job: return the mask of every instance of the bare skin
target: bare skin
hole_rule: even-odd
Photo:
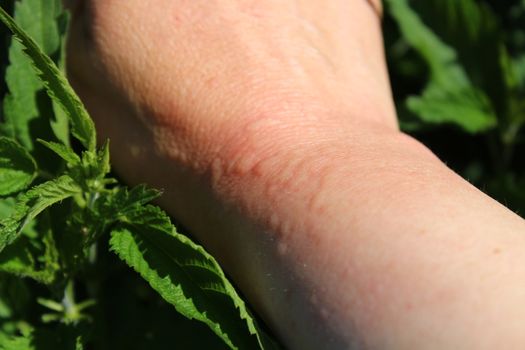
[[[380,25],[374,10],[365,0],[157,0],[154,5],[146,1],[84,0],[76,7],[69,47],[69,74],[94,118],[101,138],[110,137],[114,168],[131,183],[146,182],[166,190],[160,203],[195,234],[204,245],[216,255],[251,302],[289,349],[460,349],[525,348],[525,292],[525,221],[461,179],[416,141],[398,131],[382,49]]]

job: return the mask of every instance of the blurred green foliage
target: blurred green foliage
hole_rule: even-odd
[[[402,129],[416,137],[432,149],[447,164],[478,187],[523,216],[525,212],[525,82],[525,0],[495,1],[473,0],[385,0],[386,16],[384,23],[385,43],[394,96]]]

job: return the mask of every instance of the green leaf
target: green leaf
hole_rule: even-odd
[[[154,200],[162,195],[162,192],[156,189],[151,188],[143,184],[134,187],[130,190],[124,189],[121,190],[122,196],[116,196],[117,199],[120,199],[119,207],[124,209],[123,212],[125,213],[133,207],[137,208]]]
[[[35,347],[31,344],[33,344],[33,338],[30,334],[26,336],[12,337],[0,337],[0,350],[35,350]]]
[[[16,202],[14,198],[10,197],[8,198],[0,198],[0,220],[2,220],[10,216],[13,212],[14,211]]]
[[[2,328],[2,324],[9,319],[23,319],[29,309],[30,308],[31,292],[27,285],[26,281],[11,275],[0,273],[0,332]]]
[[[448,46],[426,26],[408,4],[407,0],[387,0],[390,12],[398,24],[405,39],[421,56],[430,68],[430,81],[422,95],[418,97],[411,97],[408,101],[408,108],[423,120],[430,123],[454,123],[470,133],[475,133],[485,131],[496,126],[497,119],[491,103],[483,91],[473,86],[464,68],[458,61],[456,51]]]
[[[419,14],[424,23],[445,43],[455,50],[459,61],[470,79],[476,87],[485,92],[491,101],[497,116],[501,119],[505,118],[507,113],[507,99],[509,87],[505,80],[505,73],[500,60],[500,52],[505,49],[503,33],[501,30],[497,16],[485,2],[472,0],[429,0],[425,1],[412,1],[412,6]]]
[[[5,137],[0,137],[0,195],[7,195],[18,192],[28,187],[36,176],[36,163],[29,153],[21,146],[13,140]]]
[[[460,126],[466,131],[470,133],[475,133],[487,130],[495,126],[496,120],[490,102],[484,94],[479,90],[472,88],[466,88],[462,90],[444,88],[437,84],[430,83],[420,97],[409,97],[407,100],[407,107],[424,121],[431,123],[443,123],[447,122],[456,124]]]
[[[106,180],[105,177],[110,171],[109,139],[108,139],[98,151],[86,151],[82,152],[80,167],[72,170],[72,176],[80,182],[85,180],[87,183],[87,191],[98,191],[103,185]]]
[[[93,178],[102,178],[109,173],[111,169],[110,163],[109,142],[109,138],[97,152],[93,163],[89,165],[95,170],[92,175]]]
[[[0,255],[0,272],[3,272],[15,275],[19,277],[27,277],[35,280],[41,283],[48,284],[53,281],[55,271],[49,270],[37,270],[36,262],[30,248],[30,244],[25,236],[15,242],[4,249]]]
[[[122,349],[131,350],[154,349],[202,349],[225,350],[230,348],[204,324],[198,321],[190,320],[176,312],[172,305],[161,299],[156,291],[151,288],[136,272],[117,262],[111,256],[110,269],[105,269],[105,272],[112,271],[109,276],[105,275],[105,289],[111,292],[106,293],[99,298],[99,305],[105,305],[100,315],[97,319],[96,324],[106,329],[105,334],[98,334],[91,344],[91,349]]]
[[[68,176],[65,175],[53,180],[46,182],[31,189],[18,197],[15,209],[11,216],[5,219],[0,221],[0,253],[8,245],[14,242],[26,225],[30,222],[44,210],[50,206],[65,199],[73,196],[81,192],[81,189],[76,182]]]
[[[51,121],[51,127],[57,139],[67,146],[70,146],[70,133],[68,116],[56,101],[52,101],[53,107],[54,117]],[[61,41],[59,56],[57,60],[57,65],[63,74],[65,75],[66,56],[66,43],[70,17],[68,12],[62,12],[60,16],[57,18],[57,22]]]
[[[111,227],[117,222],[125,217],[131,211],[137,210],[140,206],[149,202],[161,195],[159,191],[147,187],[143,185],[139,185],[130,190],[124,187],[115,187],[110,190],[102,189],[90,196],[90,201],[92,205],[88,205],[89,211],[83,212],[84,215],[79,219],[82,225],[89,227],[89,231],[86,235],[86,244],[90,245],[94,242]],[[112,180],[111,178],[105,178],[106,182]],[[90,187],[97,188],[96,184]]]
[[[505,144],[514,144],[520,129],[525,122],[525,55],[514,59],[510,57],[510,55],[506,50],[501,52],[501,64],[505,73],[505,80],[508,88],[507,99],[507,118],[505,126],[501,135],[502,139]]]
[[[525,53],[520,56],[512,60],[513,71],[515,74],[516,79],[516,83],[524,92],[525,90]]]
[[[50,216],[45,213],[39,217],[36,227],[38,234],[36,239],[31,237],[25,232],[12,244],[6,247],[0,254],[0,271],[21,277],[27,277],[44,284],[52,284],[55,280],[57,272],[60,268],[58,255],[50,225]]]
[[[33,151],[33,142],[36,136],[47,137],[51,135],[51,131],[47,122],[42,116],[52,114],[51,105],[43,89],[43,85],[36,75],[30,61],[25,55],[21,44],[14,40],[9,49],[9,58],[10,64],[6,70],[5,79],[9,92],[4,101],[4,110],[6,134],[17,139],[21,144],[29,150]],[[60,0],[43,1],[39,0],[25,0],[16,2],[14,11],[16,23],[28,33],[41,47],[46,54],[52,55],[58,51],[60,42],[56,19],[59,14],[59,7],[53,5]]]
[[[159,208],[148,205],[131,212],[121,219],[122,223],[111,232],[110,247],[117,255],[140,274],[166,301],[173,305],[183,316],[206,323],[231,349],[245,349],[264,348],[262,333],[256,325],[246,306],[224,274],[217,262],[200,246],[195,244],[188,238],[176,232],[168,217]]]
[[[25,52],[31,60],[45,86],[48,93],[51,98],[62,106],[71,123],[72,133],[82,144],[87,150],[94,151],[96,146],[96,138],[94,125],[81,101],[63,75],[53,62],[26,33],[14,21],[1,7],[0,10],[0,20],[12,31],[15,36],[22,44]]]
[[[0,350],[73,350],[77,348],[78,330],[65,326],[61,326],[51,329],[32,329],[25,332],[22,336],[12,337],[0,337]]]
[[[75,350],[82,350],[84,349],[82,341],[82,337],[80,336],[76,338]]]
[[[29,244],[26,238],[24,236],[13,244],[7,247],[0,255],[0,271],[9,273],[14,274],[20,276],[24,276],[33,272],[33,267],[35,262],[33,257],[29,249]]]
[[[79,165],[81,160],[79,156],[69,147],[63,144],[53,142],[49,142],[39,139],[38,142],[39,142],[55,153],[67,162],[70,166],[74,166]]]
[[[111,224],[115,222],[129,214],[129,212],[138,210],[143,205],[152,201],[160,196],[161,192],[155,189],[150,188],[145,185],[139,185],[129,190],[124,187],[117,187],[105,196],[104,196],[103,200],[98,201],[95,209],[97,213],[103,220],[109,224]]]

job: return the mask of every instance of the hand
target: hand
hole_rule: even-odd
[[[189,187],[184,183],[188,175],[211,173],[212,163],[223,157],[244,157],[239,141],[247,137],[248,130],[269,134],[271,124],[279,123],[281,128],[295,129],[297,125],[338,123],[342,119],[370,122],[396,130],[396,122],[383,61],[379,21],[365,0],[337,0],[329,5],[316,1],[162,1],[154,6],[142,1],[84,1],[77,2],[69,43],[69,77],[94,117],[101,140],[110,137],[113,162],[117,171],[132,183],[145,181],[174,192],[167,207],[178,218],[188,225],[186,209],[194,193],[180,193]],[[206,233],[195,232],[206,243]],[[361,16],[352,17],[357,10]]]
[[[290,109],[289,116],[318,110],[345,118],[355,110],[362,111],[360,118],[368,118],[395,128],[395,122],[382,54],[378,20],[364,0],[341,1],[329,5],[315,1],[231,1],[228,5],[221,1],[164,1],[153,8],[145,2],[129,1],[124,4],[111,1],[82,1],[77,9],[69,45],[70,75],[82,95],[89,96],[88,105],[98,110],[93,113],[103,137],[112,136],[116,153],[120,152],[117,141],[123,127],[133,119],[149,128],[169,129],[171,146],[175,144],[181,160],[199,149],[203,140],[210,149],[222,142],[217,137],[270,114],[284,114],[283,108]],[[124,116],[106,115],[109,109],[123,111]],[[350,16],[356,10],[363,14],[357,22]],[[101,104],[112,104],[106,108],[94,107]]]

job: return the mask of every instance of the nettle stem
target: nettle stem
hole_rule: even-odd
[[[83,320],[91,320],[91,317],[88,315],[83,313],[84,310],[96,304],[95,300],[91,299],[86,300],[77,304],[75,297],[74,286],[74,282],[71,278],[67,284],[64,291],[64,296],[62,301],[62,305],[64,309],[63,314],[64,315],[62,321],[68,324],[75,324]]]
[[[62,302],[62,304],[64,307],[65,318],[71,322],[75,322],[78,318],[79,314],[75,303],[74,284],[73,280],[70,279],[67,283],[64,292],[64,296]]]

